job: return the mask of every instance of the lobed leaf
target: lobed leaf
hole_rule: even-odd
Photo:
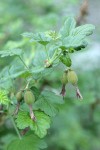
[[[19,139],[14,140],[10,143],[9,144],[7,148],[7,150],[34,150],[32,149],[37,150],[38,150],[46,148],[47,146],[45,142],[36,136],[31,134],[29,135],[28,135],[22,138],[21,140]]]
[[[10,103],[10,99],[9,101],[7,94],[7,91],[3,90],[0,89],[0,104],[7,105]]]
[[[67,17],[67,18],[63,26],[60,30],[60,33],[62,36],[63,37],[69,36],[72,32],[76,25],[76,22],[74,18],[72,17]]]
[[[30,38],[30,42],[37,42],[43,45],[47,45],[52,39],[49,35],[48,37],[46,33],[44,33],[40,32],[35,34],[26,32],[27,33],[23,33],[22,36]]]
[[[50,122],[50,117],[43,113],[44,112],[35,111],[34,113],[36,117],[36,121],[31,120],[31,119],[28,113],[23,111],[20,111],[18,114],[16,121],[17,125],[17,126],[19,129],[23,129],[27,127],[28,127],[32,128],[30,129],[34,131],[36,135],[37,135],[41,138],[43,138],[47,133],[47,129],[50,128],[50,124],[51,120]]]
[[[92,34],[94,29],[95,29],[95,26],[91,24],[85,24],[87,25],[83,25],[75,28],[72,33],[72,36],[83,35],[84,36],[88,36]]]
[[[20,49],[19,49],[15,48],[17,49],[5,50],[0,51],[0,53],[1,57],[5,57],[17,55],[21,55],[22,54],[22,50]]]
[[[52,117],[54,117],[58,112],[58,107],[59,105],[64,103],[63,99],[61,99],[63,98],[59,96],[52,92],[48,91],[43,91],[43,92],[39,97],[37,101],[35,102],[34,107],[35,109],[39,109],[43,111],[48,115]]]

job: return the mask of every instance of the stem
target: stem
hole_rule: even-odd
[[[15,92],[15,89],[13,77],[12,79],[11,77],[9,69],[10,71],[10,65],[8,71],[8,72],[10,79],[12,83],[12,91]]]
[[[13,115],[17,115],[20,107],[20,102],[17,102],[17,105]]]
[[[58,50],[55,50],[55,51],[52,57],[52,60],[54,60],[57,54]]]
[[[29,67],[26,65],[21,56],[18,56],[19,58],[27,69],[29,70]]]
[[[29,105],[30,112],[30,116],[33,121],[36,121],[36,118],[33,111],[32,106],[33,105]]]
[[[14,120],[12,116],[11,115],[11,120],[16,132],[20,140],[22,139],[22,138],[16,125]]]
[[[51,60],[51,62],[53,62],[59,57],[61,53],[57,54],[58,50],[56,50]]]
[[[44,48],[45,46],[45,50],[47,55],[48,60],[50,60],[50,59],[47,49],[45,44]]]
[[[29,86],[30,82],[31,81],[29,81],[26,86],[24,90],[27,90]]]

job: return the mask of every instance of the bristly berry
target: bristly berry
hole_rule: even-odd
[[[83,98],[80,92],[77,84],[78,82],[78,78],[76,73],[74,73],[76,72],[71,69],[66,70],[63,74],[62,81],[62,89],[60,94],[64,97],[66,93],[66,91],[65,87],[67,83],[71,83],[74,87],[75,85],[76,90],[76,94],[77,98],[83,99]]]
[[[21,102],[23,99],[23,91],[19,91],[19,93],[18,91],[16,95],[17,103],[14,113],[13,114],[13,115],[17,115],[20,107]]]
[[[68,78],[68,82],[75,86],[76,84],[77,86],[78,79],[77,74],[74,72],[76,71],[74,71],[70,69],[69,68],[67,76]]]
[[[30,105],[34,103],[35,101],[35,97],[31,91],[29,90],[27,90],[24,95],[24,100],[26,104]]]
[[[29,105],[30,112],[30,116],[33,121],[37,120],[36,119],[34,113],[32,109],[32,105],[35,101],[35,97],[31,90],[26,90],[24,95],[24,99],[25,103]]]
[[[16,94],[16,98],[18,102],[22,101],[22,97],[23,99],[22,95],[23,93],[24,92],[20,91]]]
[[[62,84],[66,85],[68,83],[68,79],[67,75],[68,71],[66,71],[68,70],[64,71],[61,81],[62,81]]]

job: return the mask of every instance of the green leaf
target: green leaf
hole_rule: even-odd
[[[52,92],[48,91],[43,91],[43,92],[39,97],[37,101],[35,102],[34,107],[35,109],[39,109],[43,111],[48,115],[52,117],[53,117],[58,113],[58,109],[59,105],[63,104],[64,102],[61,96],[59,96]]]
[[[33,64],[34,64],[34,66],[36,66],[37,67],[35,70],[38,70],[38,69],[41,70],[42,67],[44,67],[45,64],[45,61],[47,59],[45,51],[43,49],[41,50],[37,50],[35,54],[35,57],[34,57]],[[33,69],[34,70],[34,68]],[[39,68],[37,69],[37,68]],[[34,71],[33,72],[34,72]]]
[[[71,31],[70,30],[70,34],[66,34],[68,35],[66,36],[62,39],[62,43],[60,43],[60,48],[63,49],[76,48],[76,50],[78,46],[79,47],[78,50],[82,50],[81,49],[86,47],[87,45],[85,39],[87,35],[88,37],[90,35],[94,32],[93,31],[95,28],[93,25],[89,24],[81,26],[75,28],[74,25]],[[84,43],[85,40],[85,44]]]
[[[74,47],[72,48],[80,46],[83,44],[84,36],[82,35],[76,35],[75,37],[71,36],[69,36],[65,38],[62,40],[62,44],[59,46],[64,49],[64,48],[67,49],[71,47]]]
[[[20,35],[22,35],[22,36],[27,38],[31,38],[35,35],[34,34],[30,32],[26,32]]]
[[[50,128],[50,121],[51,123],[49,116],[48,116],[42,112],[36,111],[34,112],[36,119],[36,121],[31,120],[31,119],[28,113],[26,112],[20,111],[18,114],[16,121],[17,125],[17,126],[19,129],[23,129],[27,127],[28,127],[32,128],[30,129],[34,131],[36,135],[37,135],[41,138],[43,138],[47,133],[47,129]]]
[[[1,71],[0,76],[1,82],[5,82],[6,81],[7,83],[7,80],[14,79],[18,77],[25,78],[30,76],[31,74],[28,70],[24,69],[23,63],[21,66],[21,63],[17,63],[17,59],[16,61],[16,65],[14,61],[12,63],[10,67],[6,67]]]
[[[11,49],[21,47],[25,44],[25,40],[23,39],[24,40],[15,41],[11,41],[11,40],[7,42],[5,46],[4,45],[4,49]]]
[[[31,89],[36,99],[37,100],[40,94],[39,88],[38,90],[35,86],[32,86]]]
[[[43,71],[44,69],[44,67],[38,66],[34,67],[32,70],[31,68],[31,73],[39,73]]]
[[[88,36],[92,34],[94,29],[95,29],[95,26],[91,24],[85,24],[87,25],[83,25],[78,27],[73,30],[72,35],[73,36],[79,35]]]
[[[21,140],[19,139],[14,140],[8,145],[7,150],[38,150],[46,148],[47,146],[45,142],[36,136],[31,134],[29,135],[28,135],[22,138]]]
[[[7,91],[0,89],[0,104],[7,105],[7,107],[10,102],[10,100],[8,98],[7,93],[8,95]]]
[[[26,33],[21,34],[25,37],[26,37],[30,38],[30,42],[37,42],[43,45],[46,45],[53,39],[45,34],[47,33],[41,33],[43,32],[37,33],[35,34],[26,32]]]
[[[81,46],[83,42],[84,38],[84,36],[79,34],[79,35],[74,36],[76,37],[71,37],[69,45],[71,46],[69,47],[72,47]]]
[[[60,33],[62,36],[63,37],[69,36],[72,32],[76,25],[76,22],[74,18],[72,17],[67,17],[66,22],[65,20],[64,26],[60,29]]]
[[[17,55],[21,55],[22,54],[22,50],[20,49],[12,49],[10,50],[4,50],[0,51],[0,53],[1,57],[5,57]]]

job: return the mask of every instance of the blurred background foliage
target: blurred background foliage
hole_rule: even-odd
[[[88,12],[85,17],[79,24],[90,23],[95,24],[96,28],[94,35],[89,40],[89,45],[84,51],[76,53],[75,55],[72,55],[73,67],[76,71],[78,75],[79,79],[79,86],[84,98],[85,99],[81,102],[75,99],[75,90],[71,87],[67,86],[67,93],[65,99],[65,103],[60,109],[59,115],[54,118],[51,128],[48,132],[46,139],[48,146],[47,150],[100,150],[100,66],[100,30],[100,17],[99,13],[100,0],[88,0],[88,5],[87,10]],[[30,44],[28,40],[22,38],[21,34],[24,32],[33,32],[49,30],[58,30],[64,20],[66,16],[73,15],[77,18],[80,14],[81,8],[85,0],[22,0],[2,0],[0,3],[0,50],[8,49],[13,48],[22,48],[25,53],[23,58],[28,65],[30,60],[34,60],[34,53],[37,49],[36,45]],[[19,62],[17,58],[13,57],[8,58],[0,58],[0,87],[8,90],[12,88],[12,79],[7,80],[6,78],[8,74],[8,68],[10,65],[10,74],[15,73],[16,78],[16,73],[22,71],[23,65]],[[39,89],[44,89],[44,88],[53,90],[55,92],[59,93],[61,89],[61,78],[63,71],[65,67],[61,64],[51,73],[48,79],[48,76],[39,82]],[[0,113],[0,150],[4,150],[9,142],[17,136],[9,120],[7,120],[7,116]],[[20,84],[18,84],[18,80],[16,80],[15,88],[17,89],[21,87],[23,82],[19,78]],[[41,59],[39,54],[43,51],[39,50],[37,57],[37,60]],[[14,67],[11,67],[13,63]]]

